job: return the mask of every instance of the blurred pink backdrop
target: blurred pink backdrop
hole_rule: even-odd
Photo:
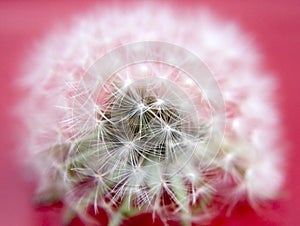
[[[208,7],[217,15],[227,20],[237,22],[245,32],[250,34],[253,38],[253,42],[264,56],[263,63],[266,69],[275,75],[279,85],[277,96],[284,129],[284,142],[287,143],[286,180],[282,200],[271,204],[269,210],[258,215],[245,204],[238,205],[233,211],[231,217],[221,216],[213,222],[213,225],[276,225],[284,226],[297,225],[300,221],[299,213],[300,201],[300,154],[299,150],[300,144],[299,134],[300,128],[300,103],[299,92],[300,78],[299,74],[300,44],[300,1],[296,0],[242,0],[230,0],[224,1],[212,0],[210,1],[167,1],[171,4],[184,10],[190,7],[200,7],[204,5]],[[100,3],[96,1],[73,1],[69,0],[55,1],[10,1],[1,0],[0,6],[0,139],[0,225],[11,226],[56,226],[61,224],[59,207],[47,208],[34,208],[31,202],[34,189],[34,185],[24,179],[23,170],[16,158],[16,151],[20,144],[17,134],[19,123],[12,114],[13,108],[22,93],[15,88],[14,82],[21,73],[20,67],[34,43],[44,36],[53,26],[66,21],[75,15],[82,14]],[[139,216],[126,224],[131,225],[140,225],[142,220],[143,226],[152,225],[151,216]],[[113,4],[121,4],[125,7],[129,7],[135,1],[126,1],[126,4],[114,1]],[[71,225],[82,225],[78,219]],[[99,5],[111,4],[103,1]],[[161,225],[158,220],[157,225]]]

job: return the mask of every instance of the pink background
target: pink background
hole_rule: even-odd
[[[300,139],[299,135],[300,127],[300,100],[299,95],[300,75],[300,1],[292,0],[230,0],[224,1],[212,0],[204,3],[221,18],[238,22],[244,30],[252,36],[254,44],[258,46],[265,58],[264,63],[265,68],[276,76],[279,84],[278,99],[284,130],[284,136],[283,140],[287,146],[286,182],[282,200],[272,204],[268,211],[261,212],[259,216],[246,205],[242,204],[235,208],[230,218],[223,216],[214,221],[214,225],[281,225],[285,226],[296,225],[300,224],[300,150]],[[20,73],[20,66],[33,43],[39,40],[54,25],[79,13],[83,13],[94,6],[97,1],[58,1],[54,3],[50,1],[2,1],[0,3],[0,136],[0,225],[7,226],[52,226],[60,225],[59,216],[60,218],[59,208],[55,207],[50,210],[46,208],[35,209],[31,204],[31,199],[34,185],[25,180],[22,174],[23,169],[19,165],[15,157],[17,146],[21,145],[17,135],[18,123],[12,115],[12,109],[21,94],[15,87],[13,83]],[[151,225],[151,216],[142,216],[128,223],[132,225],[138,225],[142,222],[143,226]],[[171,1],[174,5],[184,9],[190,7],[200,7],[199,1],[186,1],[182,3]],[[81,225],[78,221],[71,225]]]

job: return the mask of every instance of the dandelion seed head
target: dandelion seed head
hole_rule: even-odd
[[[187,223],[204,221],[216,215],[216,211],[212,206],[213,201],[223,194],[220,202],[227,203],[227,194],[232,194],[235,200],[242,199],[240,193],[245,194],[252,205],[256,206],[259,201],[276,197],[283,179],[281,171],[277,143],[278,120],[272,97],[272,79],[264,75],[260,68],[258,55],[241,32],[235,25],[222,23],[208,12],[202,11],[192,18],[186,17],[179,20],[167,7],[159,9],[154,7],[139,6],[129,13],[116,9],[92,12],[89,16],[80,18],[71,29],[49,37],[42,46],[35,59],[37,67],[31,68],[23,83],[31,89],[22,113],[30,132],[26,137],[30,161],[37,172],[40,181],[39,192],[52,192],[70,208],[74,210],[81,216],[87,216],[86,210],[92,205],[96,213],[98,208],[104,208],[111,219],[125,211],[130,216],[139,213],[152,212],[153,216],[158,215],[165,222],[169,219],[183,221]],[[268,193],[262,189],[270,184],[274,185]]]

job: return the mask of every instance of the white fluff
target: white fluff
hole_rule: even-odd
[[[280,162],[280,147],[278,143],[280,128],[274,106],[275,98],[273,94],[274,82],[262,69],[259,55],[245,36],[234,24],[221,22],[206,10],[195,10],[191,16],[174,14],[169,8],[156,5],[134,7],[127,11],[117,9],[97,10],[83,17],[78,18],[72,27],[52,34],[40,46],[33,60],[29,62],[30,67],[23,79],[23,84],[30,88],[30,93],[23,101],[21,114],[30,131],[26,136],[29,158],[40,179],[39,192],[49,191],[56,186],[60,188],[60,198],[84,215],[84,208],[91,205],[102,207],[110,214],[116,214],[110,204],[103,200],[103,195],[112,190],[114,195],[110,198],[113,203],[124,199],[128,208],[138,207],[142,211],[152,211],[163,218],[177,215],[185,221],[203,221],[215,215],[215,210],[203,204],[216,194],[223,194],[225,206],[227,193],[241,199],[239,190],[243,191],[254,206],[260,201],[276,198],[278,194],[283,180]],[[92,187],[74,186],[80,179],[66,176],[66,155],[72,156],[72,148],[61,154],[61,159],[51,149],[57,145],[66,144],[72,147],[92,129],[97,125],[99,140],[105,131],[95,117],[95,112],[102,112],[89,96],[89,90],[80,87],[83,75],[96,60],[114,48],[137,41],[164,41],[186,48],[199,56],[211,70],[222,92],[226,108],[226,128],[223,145],[216,155],[216,151],[211,145],[204,156],[201,142],[185,139],[185,145],[195,148],[195,157],[185,160],[188,164],[178,173],[176,181],[165,181],[161,168],[152,165],[147,168],[131,168],[122,161],[131,155],[132,150],[138,150],[133,142],[117,150],[113,157],[116,167],[123,165],[123,172],[116,173],[115,178],[120,183],[113,187],[102,178],[106,176],[94,171],[101,168],[98,164],[105,164],[113,159],[108,156],[101,156],[99,161],[87,162],[86,168],[77,168],[78,174],[97,178],[97,184]],[[168,80],[173,80],[172,76],[167,75],[173,71],[165,67],[142,64],[121,71],[119,76],[125,88],[129,86],[141,76],[148,76],[150,71],[156,76],[160,73]],[[190,78],[175,81],[194,102],[199,101],[195,86]],[[175,204],[173,212],[161,206],[160,201],[163,191],[169,195]],[[171,98],[173,90],[169,90],[167,94],[159,94],[155,107],[164,106],[164,98]],[[191,215],[194,204],[200,201],[204,208],[196,215]],[[222,190],[221,184],[227,184],[232,176],[236,184],[232,185],[231,190]],[[159,140],[168,135],[172,127],[165,127],[170,128],[159,132]],[[144,187],[145,182],[150,186],[149,190],[132,188],[126,184]],[[91,145],[89,152],[96,153],[98,149],[97,144]],[[168,170],[177,170],[180,164],[176,161]],[[215,172],[213,178],[207,179],[206,174],[211,171]],[[128,137],[117,137],[125,142]],[[135,111],[144,111],[143,105]],[[182,102],[181,108],[186,108]],[[76,193],[78,189],[83,191]]]

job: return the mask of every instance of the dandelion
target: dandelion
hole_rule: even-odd
[[[185,17],[180,20],[166,8],[159,9],[155,19],[152,15],[156,8],[139,6],[129,13],[113,9],[106,12],[97,10],[88,17],[79,19],[71,29],[52,36],[47,40],[35,58],[36,62],[22,82],[31,90],[21,111],[30,133],[26,136],[30,163],[38,175],[39,183],[36,201],[47,205],[61,200],[69,210],[78,215],[88,224],[94,220],[87,212],[91,206],[96,214],[101,208],[109,215],[109,225],[120,225],[123,219],[142,213],[151,213],[154,219],[158,216],[166,225],[169,220],[175,220],[185,225],[193,223],[205,223],[216,215],[220,206],[231,206],[246,197],[254,207],[267,200],[276,198],[282,181],[277,141],[277,117],[272,98],[273,81],[260,69],[257,55],[235,25],[220,23],[206,11],[202,11],[194,18]],[[272,188],[265,192],[265,186],[271,184]]]

